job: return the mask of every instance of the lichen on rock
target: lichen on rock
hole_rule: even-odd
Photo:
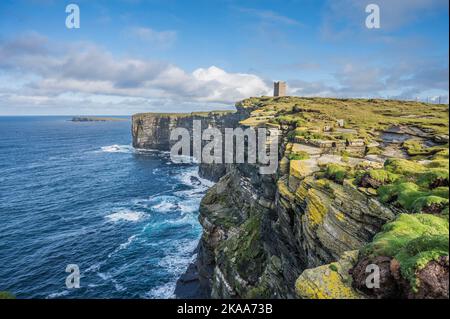
[[[356,290],[352,286],[352,279],[349,273],[349,271],[353,266],[357,259],[358,251],[350,251],[343,254],[343,256],[336,262],[310,269],[305,270],[296,281],[296,292],[299,298],[306,299],[365,299],[364,295]]]

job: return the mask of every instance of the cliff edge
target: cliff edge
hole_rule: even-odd
[[[199,220],[203,228],[196,261],[181,280],[181,284],[191,284],[191,294],[187,293],[186,285],[176,288],[181,297],[249,298],[448,298],[449,265],[448,260],[448,182],[448,106],[384,100],[283,97],[277,98],[264,97],[247,99],[236,104],[237,112],[228,114],[211,113],[201,117],[202,125],[223,127],[265,127],[278,129],[280,133],[278,172],[270,175],[261,175],[257,164],[200,165],[200,171],[217,182],[207,193],[201,202]],[[196,115],[157,115],[149,113],[133,116],[133,143],[135,147],[168,150],[170,129],[178,125],[189,128]],[[368,266],[377,267],[379,288],[368,285]]]

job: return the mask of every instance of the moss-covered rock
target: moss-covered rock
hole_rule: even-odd
[[[426,167],[431,168],[443,168],[448,170],[449,168],[449,163],[448,159],[433,159],[435,160],[431,160],[427,165],[426,163]]]
[[[338,164],[332,163],[331,163],[327,165],[325,173],[327,178],[328,178],[342,184],[345,178],[347,178],[350,176],[349,169],[346,167]]]
[[[404,159],[392,158],[394,159],[387,159],[385,162],[385,169],[393,173],[405,176],[406,175],[414,176],[419,173],[423,172],[426,168],[421,164],[414,161],[412,161]]]
[[[435,192],[428,190],[421,189],[419,185],[411,182],[405,182],[403,183],[397,183],[380,187],[378,190],[378,194],[383,202],[392,204],[405,209],[407,211],[413,213],[419,213],[427,209],[432,205],[439,205],[433,209],[437,213],[441,212],[435,210],[439,207],[442,211],[448,204],[448,198],[438,196],[445,196],[445,190],[442,188]]]
[[[439,153],[444,156],[447,150],[448,152],[448,147],[442,146],[427,147],[421,140],[413,139],[405,141],[402,145],[402,146],[406,151],[408,155],[418,157],[429,157]]]
[[[430,168],[430,169],[423,173],[418,177],[418,183],[423,186],[431,189],[444,186],[449,186],[449,171],[448,169],[440,168]]]
[[[304,151],[299,151],[301,152],[297,152],[289,154],[288,158],[291,160],[306,160],[310,158],[310,157],[308,153]]]
[[[368,171],[362,171],[358,172],[355,180],[356,184],[362,187],[376,189],[383,185],[392,183],[399,179],[399,175],[390,172],[384,169],[372,169]]]
[[[366,297],[352,288],[352,279],[349,273],[349,271],[357,261],[358,251],[351,251],[343,254],[339,261],[329,264],[306,270],[302,273],[296,282],[296,292],[299,298],[304,299],[362,299]]]
[[[298,179],[302,179],[310,175],[319,169],[315,162],[314,161],[304,160],[291,160],[290,163],[290,175]]]
[[[309,222],[312,228],[315,228],[322,223],[323,220],[328,211],[326,205],[321,198],[318,193],[313,189],[309,189],[308,192],[306,211],[306,215]]]
[[[448,147],[445,149],[443,149],[441,150],[435,154],[434,153],[433,159],[439,160],[439,159],[443,160],[444,159],[448,160],[449,158],[449,151]]]
[[[384,226],[382,231],[374,237],[373,242],[369,244],[362,249],[362,255],[371,257],[384,256],[394,258],[399,262],[401,274],[410,284],[415,290],[420,284],[415,274],[431,261],[437,260],[441,257],[449,255],[449,223],[448,219],[428,214],[418,214],[414,215],[402,214],[397,217],[395,221],[389,223]]]

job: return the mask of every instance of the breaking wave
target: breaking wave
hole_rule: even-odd
[[[113,144],[115,145],[105,146],[101,147],[101,151],[107,153],[133,153],[134,151],[133,147],[130,145],[121,145]]]
[[[106,216],[106,218],[112,222],[125,221],[136,222],[140,220],[145,217],[145,213],[136,211],[127,210],[123,210],[121,211],[115,212],[111,214]]]

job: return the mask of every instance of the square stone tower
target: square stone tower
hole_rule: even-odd
[[[286,94],[286,82],[282,81],[278,81],[280,82],[274,82],[274,96],[277,97],[285,96]]]

